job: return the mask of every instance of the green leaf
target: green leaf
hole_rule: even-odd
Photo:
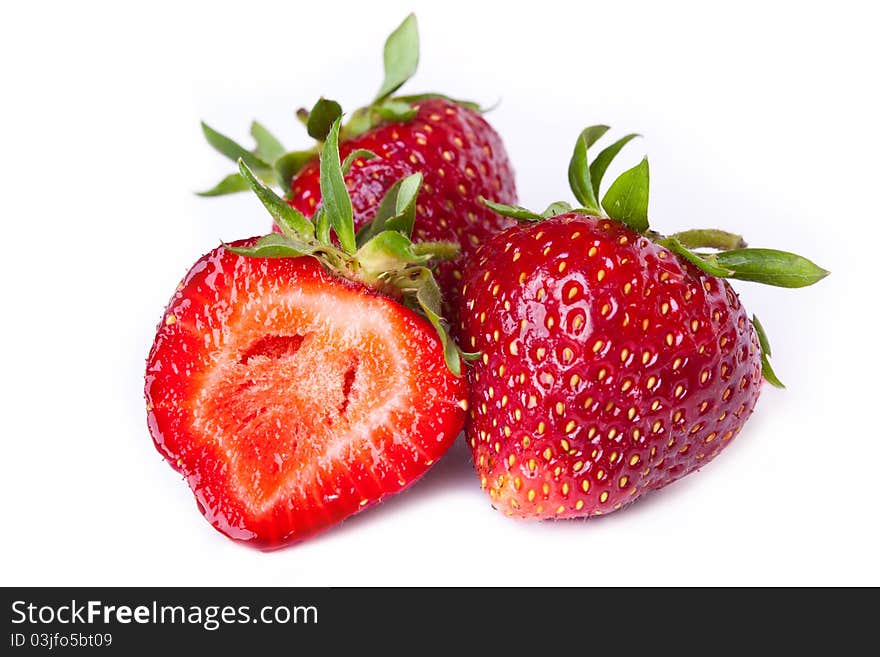
[[[398,231],[410,238],[412,234],[415,218],[417,196],[423,181],[422,173],[418,172],[400,180],[394,195],[394,216],[388,218],[385,224],[385,229]]]
[[[385,77],[374,102],[378,102],[386,98],[404,84],[416,71],[419,59],[419,39],[416,19],[414,14],[409,14],[400,25],[387,39],[384,48],[384,63]]]
[[[764,329],[756,315],[753,315],[752,322],[757,334],[762,353],[762,374],[765,379],[769,383],[775,387],[785,389],[784,385],[775,374],[769,361],[771,354],[771,348]]]
[[[300,213],[289,205],[269,188],[261,183],[241,158],[238,163],[241,176],[248,184],[271,215],[275,222],[286,236],[293,238],[311,239],[314,233],[314,227],[311,222]]]
[[[441,294],[433,275],[427,268],[422,268],[419,273],[418,284],[416,291],[416,298],[420,308],[437,333],[443,349],[445,362],[450,371],[456,376],[461,376],[461,361],[459,348],[448,334],[441,316]]]
[[[594,194],[587,154],[588,148],[610,128],[608,126],[597,125],[585,128],[578,137],[569,166],[568,173],[569,183],[572,191],[577,200],[585,209],[599,211],[598,202]]]
[[[746,248],[720,252],[714,256],[720,265],[733,271],[730,277],[735,279],[762,283],[787,288],[798,288],[812,285],[825,277],[830,273],[806,258],[792,253],[772,249]]]
[[[320,162],[320,186],[322,197],[322,205],[329,221],[335,232],[340,244],[345,252],[352,254],[357,250],[356,244],[351,201],[344,179],[340,163],[338,140],[341,118],[337,118],[332,125],[323,146]]]
[[[776,388],[785,389],[786,387],[777,376],[772,368],[769,358],[765,355],[762,355],[762,375],[766,381]]]
[[[501,215],[519,220],[532,221],[540,221],[546,218],[541,215],[533,212],[521,206],[515,206],[497,203],[480,196],[478,200],[492,210]]]
[[[430,255],[419,255],[414,252],[412,243],[409,238],[396,231],[390,230],[381,232],[371,239],[358,250],[356,254],[357,261],[368,275],[376,276],[385,272],[402,269],[409,264],[418,264],[427,262],[431,257]]]
[[[609,165],[624,146],[634,138],[641,135],[636,134],[630,134],[623,137],[601,151],[596,157],[594,162],[590,164],[590,174],[591,182],[595,198],[599,199],[600,191],[600,184]]]
[[[608,190],[602,200],[602,205],[607,213],[611,218],[624,224],[639,233],[644,233],[648,228],[649,167],[646,157],[638,165],[626,171],[617,178]]]
[[[384,120],[398,122],[405,122],[409,121],[416,116],[417,111],[408,103],[395,99],[388,99],[379,104],[373,106],[373,110]]]
[[[319,247],[310,242],[307,242],[295,237],[290,237],[286,235],[273,232],[259,238],[255,244],[258,246],[275,246],[286,245],[294,249],[304,255],[310,255],[316,251]]]
[[[325,212],[323,207],[320,207],[314,215],[313,219],[315,226],[316,238],[321,244],[330,245],[330,223],[326,212]]]
[[[333,123],[342,116],[342,109],[339,103],[335,101],[321,97],[315,104],[309,114],[306,126],[309,135],[318,141],[325,141]]]
[[[231,139],[213,129],[205,123],[201,122],[202,131],[209,144],[216,150],[234,162],[236,162],[241,159],[253,170],[263,173],[271,171],[272,167],[267,163]]]
[[[415,217],[415,208],[417,195],[422,183],[422,173],[416,173],[398,180],[388,189],[380,202],[373,220],[361,228],[356,237],[356,243],[361,246],[373,237],[386,230],[395,230],[411,238]]]
[[[541,214],[542,217],[547,218],[553,217],[562,214],[568,213],[572,211],[571,205],[566,202],[560,201],[550,204]]]
[[[305,165],[316,158],[316,151],[312,150],[306,151],[293,151],[284,154],[277,159],[274,164],[274,168],[282,189],[288,192],[293,178]]]
[[[348,154],[342,164],[342,171],[345,176],[349,172],[354,160],[361,158],[367,160],[377,157],[376,153],[367,149],[356,149]]]
[[[268,131],[263,125],[254,120],[251,125],[250,132],[256,143],[256,155],[263,160],[267,162],[275,162],[286,150],[277,138]]]
[[[725,277],[729,276],[734,272],[717,264],[713,255],[704,257],[692,252],[688,249],[674,236],[671,236],[658,241],[658,243],[702,270],[712,276]]]
[[[592,147],[598,139],[602,137],[611,127],[604,125],[597,125],[589,126],[582,131],[580,136],[583,138],[586,143],[587,148]]]
[[[286,257],[300,257],[306,255],[310,255],[313,249],[309,245],[292,241],[280,234],[274,233],[260,238],[253,246],[237,247],[224,244],[225,248],[235,254],[248,257],[281,258]]]
[[[756,315],[753,315],[752,322],[756,331],[759,342],[762,352],[767,356],[771,356],[772,352],[770,344],[763,327]]]
[[[725,231],[714,229],[694,229],[676,233],[671,236],[675,238],[684,246],[691,249],[698,248],[708,248],[722,250],[745,248],[747,246],[742,236]]]
[[[416,104],[429,99],[442,99],[456,104],[471,110],[482,113],[493,108],[484,108],[476,102],[452,98],[446,95],[437,93],[424,93],[422,94],[396,96],[395,100],[403,101],[409,104]]]
[[[356,234],[356,244],[359,248],[368,241],[380,232],[385,231],[385,222],[393,215],[394,201],[390,195],[394,192],[395,186],[399,186],[400,181],[398,179],[388,190],[379,205],[377,211],[372,220],[362,225]]]
[[[247,182],[237,173],[227,176],[211,189],[197,193],[197,195],[205,197],[210,197],[223,195],[245,191],[249,189]]]

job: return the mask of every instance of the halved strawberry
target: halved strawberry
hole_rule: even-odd
[[[333,199],[312,223],[260,184],[242,162],[240,169],[285,232],[216,248],[194,264],[167,307],[147,363],[146,388],[149,427],[158,450],[185,476],[204,515],[214,527],[232,538],[270,549],[310,536],[412,484],[446,451],[463,426],[467,392],[464,379],[452,372],[460,366],[459,353],[448,339],[438,316],[439,295],[425,262],[434,252],[417,253],[407,237],[418,178],[402,181],[402,214],[384,217],[357,246],[337,151],[338,121],[325,145],[322,161],[326,196]],[[334,227],[340,247],[330,241],[330,227]]]

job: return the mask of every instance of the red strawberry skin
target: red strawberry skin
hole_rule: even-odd
[[[423,173],[423,186],[417,201],[414,241],[450,240],[461,244],[462,254],[456,261],[440,264],[437,279],[447,301],[451,302],[459,293],[462,265],[490,235],[512,225],[514,221],[495,213],[478,201],[481,196],[512,205],[517,199],[513,171],[500,137],[477,112],[444,99],[434,98],[419,102],[416,116],[410,121],[384,124],[340,145],[341,158],[358,149],[368,149],[379,157],[355,161],[346,179],[353,205],[356,229],[371,220],[385,192],[400,178],[418,172]],[[310,217],[321,201],[318,163],[308,164],[292,179],[289,204]]]
[[[607,513],[684,476],[710,461],[734,439],[753,410],[761,388],[761,355],[757,336],[736,294],[724,280],[707,275],[619,223],[572,213],[510,230],[487,241],[465,273],[461,315],[462,349],[484,353],[470,371],[471,401],[466,433],[478,475],[494,506],[512,516],[528,518],[568,518]]]
[[[243,258],[220,247],[201,258],[187,274],[166,309],[148,359],[145,389],[149,428],[158,451],[186,478],[206,519],[226,536],[268,550],[307,538],[411,485],[444,453],[463,427],[467,393],[465,381],[449,373],[435,332],[427,321],[394,301],[360,285],[332,277],[312,258]]]

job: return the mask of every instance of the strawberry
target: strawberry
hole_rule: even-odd
[[[423,172],[425,193],[417,206],[415,235],[418,241],[448,240],[460,244],[462,254],[457,260],[441,263],[436,276],[444,295],[451,300],[457,298],[461,276],[461,266],[488,236],[511,225],[511,220],[498,214],[479,202],[480,195],[507,199],[508,204],[516,201],[512,170],[499,137],[478,113],[466,107],[442,98],[430,98],[413,104],[414,116],[410,121],[384,123],[346,142],[341,148],[343,157],[363,149],[378,154],[372,159],[357,158],[345,181],[351,190],[357,228],[373,219],[379,201],[396,179],[417,172]],[[311,162],[292,179],[290,203],[302,212],[311,212],[320,200],[317,165]]]
[[[420,179],[418,173],[400,182],[386,205],[401,212],[381,215],[357,237],[338,157],[338,119],[325,142],[320,165],[326,203],[310,222],[261,183],[243,161],[239,171],[273,215],[283,232],[218,248],[197,260],[168,304],[148,359],[145,387],[149,428],[158,451],[186,478],[207,521],[228,537],[267,549],[302,540],[411,485],[442,455],[463,427],[467,384],[458,374],[461,359],[439,318],[439,292],[426,263],[431,256],[456,253],[453,244],[413,245],[409,238]]]
[[[569,518],[609,513],[684,476],[712,460],[737,436],[756,405],[763,378],[780,385],[769,364],[770,349],[757,318],[751,321],[726,277],[794,288],[814,283],[829,273],[802,257],[770,249],[747,249],[739,236],[716,230],[696,230],[665,237],[649,230],[647,216],[649,170],[646,159],[617,178],[598,205],[599,185],[607,165],[633,134],[610,145],[588,166],[586,149],[608,129],[598,125],[582,132],[568,173],[580,209],[556,202],[542,214],[488,202],[494,209],[525,222],[486,241],[466,270],[460,312],[462,345],[483,354],[469,373],[471,393],[466,435],[481,482],[495,506],[509,515],[526,518]]]
[[[416,208],[416,241],[450,240],[461,245],[461,258],[441,264],[436,274],[445,298],[452,302],[458,295],[461,265],[487,237],[514,222],[478,202],[479,196],[489,196],[504,203],[516,203],[514,175],[501,139],[481,115],[477,105],[436,94],[395,97],[391,95],[414,74],[418,61],[418,36],[415,17],[410,14],[385,44],[385,80],[372,104],[355,111],[341,132],[343,157],[353,157],[353,164],[345,179],[352,201],[356,229],[371,222],[383,197],[397,180],[420,171],[424,178],[424,194]],[[278,182],[292,206],[308,216],[321,202],[317,148],[286,153],[280,143],[262,125],[254,123],[251,130],[258,147],[250,152],[204,124],[204,135],[217,150],[235,160],[240,157],[268,183]],[[328,127],[343,111],[337,102],[321,98],[310,111],[300,110],[299,115],[305,122],[309,135],[321,142],[326,136]],[[210,196],[244,190],[248,187],[237,173],[203,194]]]

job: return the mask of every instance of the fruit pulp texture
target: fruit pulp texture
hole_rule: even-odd
[[[390,410],[401,405],[406,392],[394,386],[406,364],[391,356],[395,351],[381,325],[369,321],[339,325],[322,321],[323,311],[316,312],[303,297],[294,306],[278,309],[273,323],[278,332],[267,332],[265,326],[251,318],[243,318],[234,331],[238,341],[208,374],[194,418],[194,429],[215,437],[231,457],[233,478],[258,508],[272,504],[292,474],[301,479],[304,470],[333,459],[376,426],[385,425]]]

